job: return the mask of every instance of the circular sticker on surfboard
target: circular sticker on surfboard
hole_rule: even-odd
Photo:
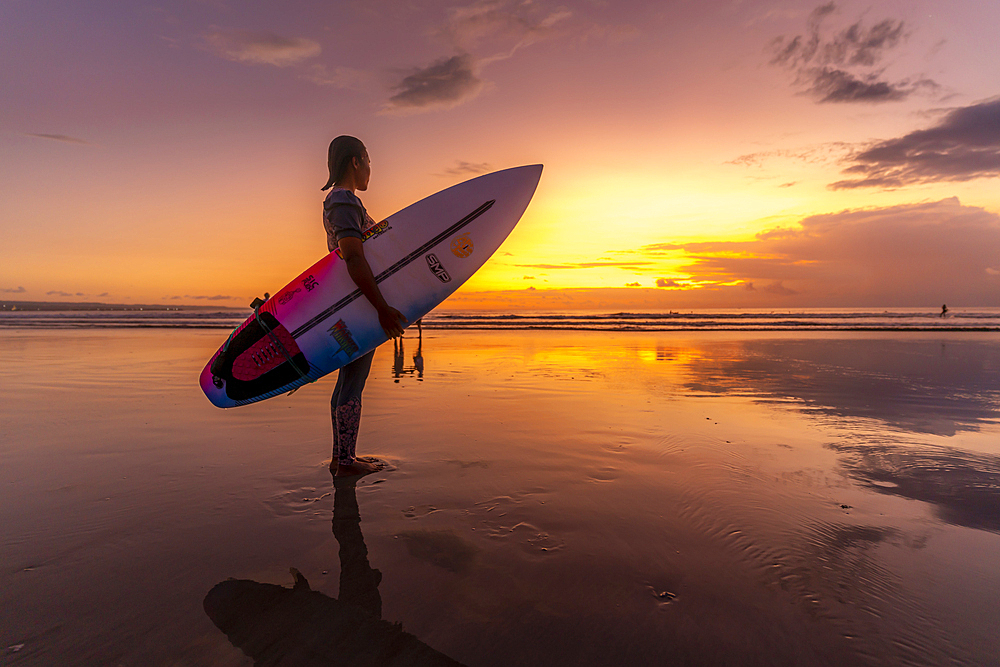
[[[464,258],[470,256],[474,249],[474,245],[471,239],[467,235],[462,235],[451,242],[451,250],[453,254],[460,258]]]

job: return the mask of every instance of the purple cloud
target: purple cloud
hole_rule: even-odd
[[[913,184],[942,181],[962,181],[1000,175],[1000,98],[952,110],[936,126],[910,133],[902,137],[879,142],[850,157],[852,165],[843,172],[857,178],[835,182],[828,187],[836,190],[868,187],[895,188]]]
[[[706,242],[683,244],[657,244],[640,249],[640,254],[681,250],[689,255],[692,261],[679,269],[690,274],[693,281],[706,285],[741,285],[743,291],[765,294],[795,304],[899,306],[957,302],[972,305],[1000,305],[1000,215],[977,207],[963,206],[956,197],[936,202],[874,209],[853,210],[804,218],[797,228],[767,230],[746,242]]]
[[[831,2],[814,9],[807,22],[807,34],[788,38],[779,35],[769,46],[772,65],[785,68],[794,74],[794,85],[821,103],[877,103],[903,100],[918,92],[938,90],[938,84],[922,75],[893,81],[883,79],[883,70],[878,68],[880,62],[904,42],[907,36],[904,22],[885,19],[868,28],[859,20],[829,37],[824,35],[823,25],[827,18],[836,13],[837,5]]]

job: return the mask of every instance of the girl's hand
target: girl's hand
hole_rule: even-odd
[[[379,309],[378,314],[380,324],[386,334],[390,338],[402,337],[403,333],[403,324],[409,323],[407,319],[401,312],[390,306],[386,305],[383,309]]]

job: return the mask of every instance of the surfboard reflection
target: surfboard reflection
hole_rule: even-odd
[[[413,356],[413,364],[407,367],[403,338],[393,339],[394,352],[393,371],[393,375],[397,384],[400,378],[405,375],[416,375],[418,382],[423,380],[424,360],[422,354],[422,321],[418,319],[416,323],[417,329],[417,349]]]
[[[334,498],[333,534],[338,542],[341,567],[339,600],[310,589],[308,581],[297,569],[291,568],[294,583],[292,588],[246,580],[231,579],[217,584],[204,599],[204,611],[234,645],[255,661],[255,666],[327,665],[458,666],[462,665],[430,647],[402,629],[401,625],[382,620],[382,603],[378,588],[382,577],[380,571],[371,567],[362,532],[355,480],[346,483],[336,482]]]

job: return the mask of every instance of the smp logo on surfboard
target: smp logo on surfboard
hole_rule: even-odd
[[[424,256],[427,262],[430,270],[438,279],[445,283],[450,282],[451,278],[450,276],[434,253]]]

